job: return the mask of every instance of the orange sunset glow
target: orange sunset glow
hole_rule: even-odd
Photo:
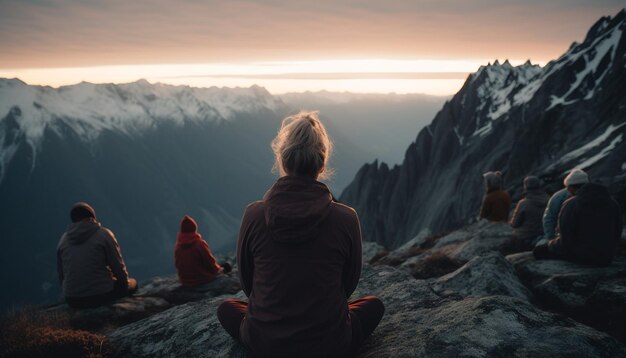
[[[0,44],[5,50],[0,58],[0,77],[17,77],[31,84],[58,86],[82,82],[131,82],[142,78],[155,82],[203,87],[260,85],[275,93],[325,90],[382,93],[420,93],[450,95],[458,90],[468,74],[491,61],[509,59],[513,66],[529,60],[542,66],[567,49],[572,39],[582,40],[588,27],[597,17],[616,12],[622,4],[616,1],[584,1],[573,5],[565,1],[549,1],[536,3],[485,1],[427,1],[382,3],[362,0],[349,2],[253,1],[181,1],[85,2],[57,1],[0,1]]]

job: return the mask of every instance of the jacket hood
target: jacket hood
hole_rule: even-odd
[[[190,233],[186,232],[179,232],[177,236],[176,245],[180,247],[188,247],[193,246],[202,239],[201,234],[194,232]]]
[[[310,178],[291,176],[286,176],[279,179],[264,196],[265,206],[264,213],[266,224],[274,240],[287,243],[300,243],[305,242],[316,237],[321,223],[326,219],[330,212],[332,205],[332,195],[326,185]]]
[[[536,206],[540,207],[544,207],[547,205],[549,198],[548,196],[543,190],[539,189],[535,189],[531,190],[528,190],[525,197],[528,202]]]
[[[67,240],[72,244],[80,244],[84,242],[88,239],[94,234],[101,228],[101,224],[92,218],[88,218],[68,225],[65,233]]]
[[[502,189],[503,183],[502,177],[500,172],[498,171],[496,172],[488,172],[483,174],[483,175],[485,182],[486,191],[489,193],[494,191],[498,191]]]
[[[580,202],[601,202],[610,201],[611,199],[610,195],[607,188],[599,184],[593,183],[589,183],[582,186],[577,192],[575,197],[579,198]]]

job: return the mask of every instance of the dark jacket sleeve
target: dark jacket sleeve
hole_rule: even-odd
[[[344,270],[343,284],[345,289],[346,297],[349,298],[356,288],[360,277],[362,266],[362,240],[360,222],[358,216],[355,211],[354,215],[354,219],[350,228],[351,246],[349,259]]]
[[[515,209],[510,223],[512,228],[517,228],[521,226],[523,224],[524,220],[526,204],[526,200],[522,199],[518,203]]]
[[[204,266],[208,268],[210,272],[215,273],[219,273],[220,268],[211,252],[207,242],[203,240],[199,240],[201,241],[200,246],[200,253],[202,262]]]
[[[252,290],[252,286],[254,269],[254,264],[252,255],[250,251],[249,245],[251,233],[251,221],[249,215],[250,206],[247,207],[241,222],[237,244],[237,260],[238,272],[241,285],[244,292],[249,298]]]
[[[122,257],[120,248],[118,243],[113,233],[109,229],[104,229],[107,234],[104,241],[105,243],[105,250],[106,254],[107,264],[110,267],[113,274],[117,279],[119,284],[123,287],[128,284],[128,275],[124,261]]]
[[[562,249],[566,255],[570,249],[576,244],[578,240],[575,227],[576,217],[575,218],[576,197],[568,199],[564,202],[561,208],[558,219],[558,225],[561,249]]]

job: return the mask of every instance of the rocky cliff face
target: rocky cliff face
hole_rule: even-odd
[[[461,90],[437,114],[431,124],[419,132],[415,141],[408,146],[403,163],[392,168],[378,161],[364,165],[342,194],[340,200],[356,208],[360,215],[365,239],[378,242],[388,247],[397,247],[426,229],[435,232],[465,224],[477,215],[483,194],[482,173],[492,170],[503,171],[508,189],[518,196],[524,175],[537,174],[555,191],[565,175],[572,167],[584,168],[594,179],[606,181],[623,205],[626,200],[624,193],[626,178],[626,146],[623,140],[626,133],[626,37],[622,34],[626,28],[626,9],[613,18],[603,17],[592,27],[583,43],[574,43],[564,55],[542,68],[528,63],[515,67],[506,62],[484,66],[469,77]]]

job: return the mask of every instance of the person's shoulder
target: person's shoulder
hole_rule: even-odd
[[[332,214],[342,218],[357,219],[358,221],[358,215],[355,209],[347,205],[337,202],[334,201],[331,203],[332,207]]]
[[[244,211],[244,215],[254,215],[259,213],[263,213],[264,209],[265,203],[264,201],[256,201],[247,205]]]
[[[100,226],[100,227],[94,236],[98,237],[101,240],[110,240],[117,241],[116,237],[112,230],[103,226]]]
[[[264,201],[256,201],[247,205],[244,211],[242,222],[253,222],[257,220],[264,220],[264,211],[265,205]]]

